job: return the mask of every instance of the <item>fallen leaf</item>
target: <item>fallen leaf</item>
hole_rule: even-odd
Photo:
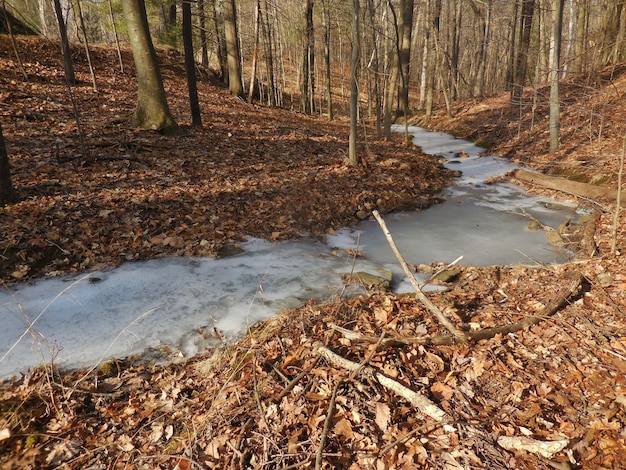
[[[386,431],[390,420],[390,407],[385,403],[380,402],[376,402],[375,407],[375,421],[379,428],[384,432]]]

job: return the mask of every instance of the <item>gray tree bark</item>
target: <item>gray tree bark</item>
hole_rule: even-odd
[[[350,164],[357,166],[359,162],[356,151],[356,144],[358,128],[358,124],[357,120],[358,116],[358,71],[360,52],[360,28],[359,21],[360,9],[359,0],[353,0],[352,37],[351,72],[351,78],[350,113],[350,121],[349,150],[348,154]]]
[[[2,131],[2,127],[0,122],[0,205],[15,201],[17,197],[12,184],[8,156]]]
[[[174,134],[178,132],[178,127],[169,109],[166,97],[154,47],[150,36],[144,0],[123,0],[122,5],[127,24],[128,33],[137,73],[138,87],[138,93],[137,106],[131,120],[133,127],[156,130],[165,134]]]
[[[564,0],[555,0],[555,12],[553,28],[553,48],[551,78],[550,107],[550,151],[552,152],[557,150],[559,146],[560,122],[559,82],[560,54],[562,39],[563,8]]]
[[[182,26],[185,64],[191,113],[193,126],[202,126],[200,106],[198,98],[193,44],[191,6],[188,1],[183,1],[182,6]]]
[[[59,31],[61,39],[62,50],[64,62],[64,70],[66,81],[69,85],[76,85],[76,80],[75,75],[69,42],[67,34],[67,27],[64,18],[60,0],[54,0],[54,4],[55,12],[59,28]]]
[[[226,0],[224,3],[224,25],[226,48],[228,71],[228,80],[229,92],[234,96],[244,97],[244,92],[242,80],[241,65],[241,58],[238,37],[235,0]]]

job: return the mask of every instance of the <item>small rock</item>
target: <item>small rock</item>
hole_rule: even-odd
[[[553,246],[560,247],[564,247],[565,244],[559,232],[555,230],[551,230],[547,232],[546,233],[546,237],[549,244]]]

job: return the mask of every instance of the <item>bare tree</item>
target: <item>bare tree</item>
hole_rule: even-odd
[[[529,50],[530,46],[532,25],[535,3],[535,0],[521,0],[521,8],[520,37],[516,53],[515,67],[513,73],[513,81],[511,93],[511,103],[520,104],[523,89],[527,74]]]
[[[198,97],[196,79],[192,29],[191,6],[189,1],[182,1],[182,27],[186,74],[187,78],[190,107],[193,126],[202,126],[201,115]]]
[[[329,5],[329,0],[322,0],[323,27],[324,29],[324,51],[325,73],[325,78],[327,106],[327,116],[329,120],[333,120],[332,84],[331,79],[331,55],[330,51],[331,31],[331,25]]]
[[[206,24],[205,3],[205,0],[197,0],[198,6],[198,16],[199,30],[201,53],[201,64],[206,67],[209,65],[208,48]]]
[[[80,0],[75,0],[76,4],[76,10],[84,41],[85,51],[92,80],[92,86],[94,91],[98,93],[98,89],[96,77],[91,58],[88,39]]]
[[[254,98],[254,94],[256,82],[258,63],[260,34],[261,10],[260,0],[256,0],[255,11],[254,42],[252,58],[251,74],[249,86],[248,97],[248,101],[252,102]]]
[[[127,24],[128,33],[137,72],[138,86],[138,95],[137,106],[132,118],[132,124],[139,128],[156,130],[165,134],[174,134],[178,132],[178,127],[169,109],[161,75],[149,30],[144,0],[123,0],[122,5]]]
[[[314,80],[315,52],[315,44],[313,18],[313,14],[314,0],[305,0],[305,38],[301,72],[300,95],[300,109],[307,114],[311,114],[314,110],[314,102],[315,84]]]
[[[349,150],[348,155],[350,164],[357,166],[359,162],[356,151],[356,144],[358,128],[358,101],[359,97],[358,82],[358,71],[360,52],[360,26],[359,21],[360,9],[359,0],[353,0],[352,37],[351,72],[350,116]]]
[[[553,29],[553,54],[551,76],[550,109],[550,151],[552,152],[557,150],[559,146],[560,120],[559,83],[560,53],[561,49],[564,0],[555,0],[555,11]]]
[[[60,0],[54,0],[54,6],[61,39],[61,43],[64,62],[64,70],[66,82],[71,85],[75,85],[76,81],[71,52],[67,32],[67,28],[60,2]]]
[[[2,131],[2,127],[0,122],[0,206],[15,201],[17,197],[12,184],[8,156]]]
[[[226,51],[228,70],[228,84],[231,95],[242,97],[244,96],[241,68],[241,58],[238,33],[235,0],[225,0],[223,5],[224,9],[224,26],[226,46]]]

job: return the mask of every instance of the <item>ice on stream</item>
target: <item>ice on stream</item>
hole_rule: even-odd
[[[341,274],[352,271],[353,259],[341,250],[357,248],[367,256],[356,260],[354,270],[375,273],[381,267],[394,273],[393,289],[400,293],[412,290],[376,222],[365,221],[353,228],[346,228],[327,238],[327,244],[309,240],[299,240],[276,243],[253,239],[242,244],[243,254],[221,259],[189,258],[176,257],[129,263],[113,269],[89,273],[73,278],[54,278],[10,285],[0,292],[0,378],[11,377],[52,359],[63,368],[93,366],[106,359],[164,349],[188,357],[220,342],[214,335],[214,327],[230,338],[243,333],[250,326],[279,312],[295,307],[312,298],[324,300],[342,292]],[[483,149],[445,134],[410,128],[415,143],[427,153],[446,157],[449,167],[462,171],[464,175],[445,191],[446,202],[420,212],[389,214],[384,216],[394,239],[409,263],[450,262],[462,255],[464,264],[486,265],[561,261],[560,255],[548,245],[543,231],[532,232],[525,229],[529,214],[554,228],[571,216],[571,212],[550,210],[540,203],[548,199],[530,196],[518,187],[507,184],[486,185],[485,180],[515,168],[508,162],[500,158],[478,156]],[[454,157],[460,151],[468,153],[467,159]]]

